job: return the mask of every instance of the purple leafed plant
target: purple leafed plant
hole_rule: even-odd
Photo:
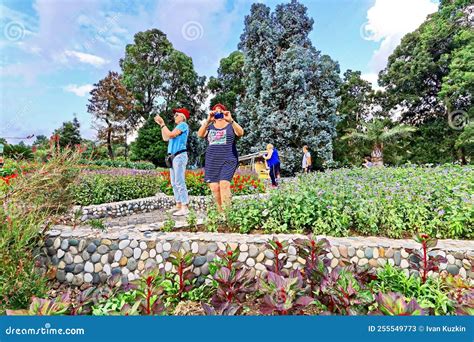
[[[370,291],[365,288],[364,287],[363,283],[359,282],[352,271],[351,267],[339,268],[341,267],[337,267],[324,276],[319,287],[315,293],[319,302],[327,308],[328,313],[331,313],[347,315],[353,315],[366,313],[367,309],[366,307],[373,301],[373,296]]]
[[[192,281],[195,277],[195,274],[191,270],[191,268],[194,256],[191,252],[185,252],[178,251],[170,254],[169,261],[175,266],[177,274],[178,289],[178,293],[175,295],[181,300],[184,293],[190,291],[193,287]],[[175,281],[175,278],[172,278],[172,281]]]
[[[376,296],[376,301],[378,305],[378,311],[372,313],[376,314],[380,314],[394,316],[404,316],[421,315],[425,315],[428,313],[420,307],[414,298],[409,301],[400,293],[395,293],[391,292],[387,294],[379,293]]]
[[[285,241],[280,242],[277,238],[273,238],[273,240],[268,241],[267,246],[274,254],[274,266],[267,266],[268,271],[270,271],[280,275],[282,274],[282,270],[287,260],[287,256],[286,251],[289,244]]]
[[[238,249],[234,250],[233,251],[229,245],[226,246],[226,251],[219,250],[215,253],[220,259],[222,264],[232,271],[240,267],[242,265],[241,264],[238,260],[240,253]]]
[[[299,271],[293,271],[288,278],[274,272],[268,272],[266,280],[260,280],[260,290],[265,294],[260,305],[260,310],[262,314],[277,315],[287,315],[297,312],[302,313],[302,310],[314,301],[312,297],[305,295],[304,282]]]
[[[6,315],[31,315],[44,316],[59,315],[63,315],[67,314],[70,308],[71,304],[70,292],[68,291],[60,296],[53,299],[46,299],[42,298],[32,297],[30,305],[28,309],[24,310],[6,310]]]
[[[235,313],[240,310],[241,304],[245,299],[246,295],[255,291],[256,289],[255,280],[249,270],[244,268],[240,268],[233,271],[226,267],[221,267],[214,275],[214,279],[217,283],[217,288],[216,292],[211,299],[211,304],[215,313],[221,313],[225,312],[226,314]],[[208,305],[202,305],[205,311],[210,313]]]
[[[430,237],[426,234],[419,234],[414,237],[415,241],[419,242],[422,246],[422,250],[406,249],[407,253],[411,253],[410,259],[409,257],[411,267],[416,270],[420,272],[421,276],[422,283],[425,284],[429,271],[437,272],[439,269],[439,264],[448,262],[446,258],[440,255],[435,256],[433,255],[429,255],[429,252],[432,252],[438,250],[436,247],[438,240]]]
[[[330,259],[325,256],[329,253],[330,245],[328,239],[323,239],[317,240],[310,237],[307,239],[297,239],[295,242],[298,248],[298,252],[299,256],[305,259],[305,263],[303,275],[309,282],[312,292],[316,290],[316,286],[320,283],[323,277],[327,272],[327,268],[330,264]]]
[[[206,315],[214,316],[218,315],[219,316],[232,316],[237,314],[241,307],[239,304],[231,303],[226,303],[222,305],[217,309],[216,308],[205,303],[202,303],[202,306]]]

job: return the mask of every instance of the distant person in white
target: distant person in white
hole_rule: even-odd
[[[303,148],[303,156],[302,165],[303,171],[304,173],[308,173],[311,171],[312,163],[311,155],[308,149],[308,147],[306,144]]]

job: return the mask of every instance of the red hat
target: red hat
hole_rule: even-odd
[[[212,108],[213,111],[216,110],[217,107],[221,107],[224,111],[227,111],[227,109],[223,104],[219,103],[215,104]]]
[[[175,108],[177,109],[173,109],[173,113],[181,113],[185,115],[186,119],[189,119],[190,115],[190,112],[185,108]]]

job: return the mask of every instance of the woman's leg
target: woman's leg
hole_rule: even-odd
[[[230,182],[226,180],[221,180],[219,183],[220,192],[222,204],[222,207],[228,207],[231,203],[231,197]]]
[[[176,177],[175,173],[176,169],[175,167],[169,169],[170,175],[170,180],[173,191],[173,193],[175,200],[176,204],[176,208],[177,210],[181,209],[181,202],[179,202],[178,191],[176,184]],[[173,167],[175,163],[173,159]]]
[[[275,172],[275,165],[271,165],[273,166],[270,166],[270,175],[271,181],[273,186],[277,186]]]
[[[187,162],[188,160],[187,153],[182,153],[175,157],[173,164],[175,171],[174,175],[175,177],[175,184],[177,191],[177,195],[178,201],[181,205],[182,209],[186,210],[189,199],[188,198],[188,194],[185,181],[185,174]]]
[[[209,186],[213,194],[218,210],[220,211],[222,210],[222,206],[221,195],[220,190],[219,183],[209,183]]]

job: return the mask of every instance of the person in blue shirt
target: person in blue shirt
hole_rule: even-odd
[[[268,144],[267,147],[267,152],[264,156],[265,161],[266,160],[268,167],[270,171],[270,176],[273,188],[278,186],[276,179],[277,176],[280,172],[280,162],[279,155],[277,150],[272,144]]]
[[[158,114],[154,119],[156,123],[160,125],[163,139],[164,141],[168,141],[168,155],[173,156],[172,163],[170,170],[170,178],[174,196],[176,203],[176,207],[170,211],[175,216],[184,216],[189,214],[188,203],[189,203],[189,199],[185,181],[185,174],[188,158],[186,147],[189,134],[189,127],[186,121],[190,116],[189,111],[185,108],[178,108],[173,110],[176,126],[171,132],[167,127],[163,119]]]

